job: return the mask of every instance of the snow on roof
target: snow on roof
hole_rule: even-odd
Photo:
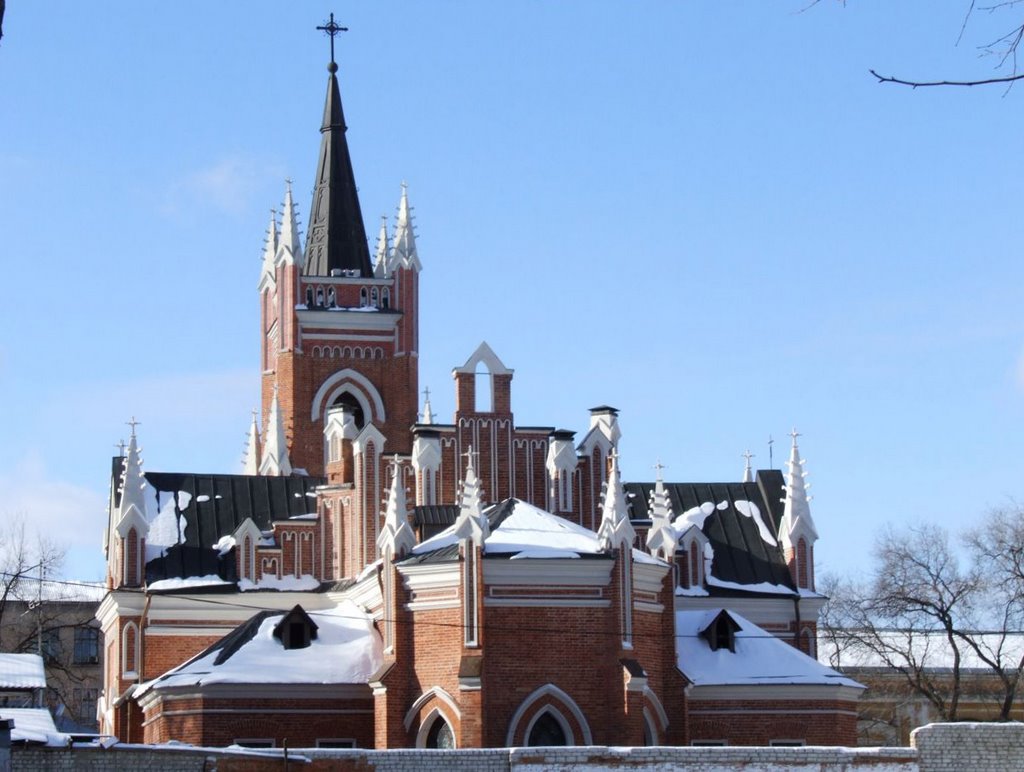
[[[713,651],[707,640],[699,634],[723,610],[717,609],[709,611],[676,611],[676,650],[678,667],[695,686],[744,685],[830,685],[863,688],[860,684],[827,667],[733,611],[727,612],[740,627],[735,634],[735,652],[723,647]]]
[[[889,653],[881,652],[860,642],[861,633],[855,630],[824,628],[819,630],[818,661],[833,667],[847,670],[855,668],[890,668],[889,662],[906,662],[908,653],[919,666],[926,669],[952,669],[954,662],[954,652],[944,632],[938,631],[879,630],[880,643]],[[1004,637],[996,633],[986,633],[973,636],[989,657],[995,658],[995,652],[1000,651],[1003,661],[1013,663],[1024,660],[1024,634],[1009,634]],[[961,669],[990,669],[966,643],[961,643],[959,648]]]
[[[510,499],[486,509],[485,514],[491,522],[491,532],[484,542],[484,554],[508,554],[515,555],[528,552],[530,557],[568,557],[567,552],[577,556],[585,554],[597,555],[603,552],[596,533],[556,515],[517,499]],[[458,542],[454,526],[450,526],[435,536],[422,542],[412,550],[413,554],[420,555],[454,545]]]
[[[215,586],[233,586],[235,583],[226,581],[214,574],[201,576],[180,578],[172,578],[155,581],[147,584],[146,589],[151,592],[187,589],[191,588]]]
[[[318,627],[317,635],[306,648],[285,649],[280,640],[274,637],[273,630],[287,612],[265,613],[244,624],[197,656],[156,679],[140,685],[133,696],[138,697],[153,688],[205,685],[223,683],[300,684],[363,684],[380,668],[383,660],[381,639],[373,626],[372,618],[352,602],[346,600],[331,609],[307,612]],[[224,644],[249,624],[258,625],[250,640],[244,640],[232,653]]]
[[[34,602],[40,599],[44,602],[82,602],[86,603],[97,602],[103,599],[107,591],[103,583],[80,580],[43,580],[20,578],[12,589],[10,595],[10,599],[26,602]]]
[[[60,736],[49,711],[44,708],[0,708],[0,719],[14,719],[14,726],[11,733],[12,742],[23,742],[48,743],[52,735]]]
[[[46,687],[46,679],[42,657],[37,654],[25,654],[3,653],[0,656],[0,688],[9,689],[34,689]]]

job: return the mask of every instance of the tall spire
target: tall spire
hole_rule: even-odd
[[[626,499],[618,468],[618,455],[614,450],[611,454],[611,467],[605,488],[601,522],[598,531],[598,536],[601,541],[602,547],[607,550],[623,546],[629,547],[634,540],[635,532],[629,519]]]
[[[257,415],[257,411],[253,410],[251,423],[248,434],[245,456],[243,462],[243,474],[248,475],[259,475],[260,451],[260,440]]]
[[[275,259],[278,247],[278,229],[275,210],[271,210],[270,223],[267,230],[266,242],[264,248],[260,284],[262,289],[264,280],[268,279],[273,280],[275,276]]]
[[[280,409],[276,384],[264,435],[265,442],[262,452],[262,457],[259,471],[260,475],[271,476],[276,475],[285,476],[292,474],[292,469],[287,449],[287,443],[284,424]]]
[[[387,219],[386,215],[382,215],[380,228],[377,241],[374,266],[374,276],[377,278],[386,278],[388,275],[388,264],[390,256],[390,241],[387,228]]]
[[[392,255],[392,269],[409,268],[419,271],[422,267],[419,260],[416,246],[411,214],[411,209],[408,202],[407,185],[403,180],[394,237],[394,247]]]
[[[818,537],[810,511],[807,489],[809,487],[805,482],[806,473],[803,469],[804,462],[801,458],[797,442],[798,433],[795,429],[791,432],[792,442],[790,458],[787,463],[788,469],[786,492],[783,516],[779,526],[784,542],[795,542],[799,532],[814,542]]]
[[[424,395],[424,401],[422,414],[421,414],[419,423],[426,424],[433,424],[432,410],[430,400],[430,392],[429,388],[425,388],[423,393]]]
[[[306,241],[304,274],[312,276],[329,276],[335,270],[364,277],[372,277],[373,273],[351,160],[346,138],[346,127],[336,73],[338,68],[333,59],[334,34],[344,29],[335,24],[332,17],[330,25],[321,28],[331,35],[332,61],[328,66],[329,78],[321,130],[322,136],[313,199],[309,214],[308,232]]]
[[[301,268],[303,264],[303,254],[300,241],[296,214],[292,194],[291,181],[287,179],[285,198],[283,205],[280,241],[280,259],[288,264],[295,264]]]
[[[410,551],[417,541],[408,521],[407,493],[402,481],[402,468],[396,453],[392,463],[392,482],[386,501],[385,520],[381,531],[377,539],[377,546],[382,555],[389,549],[393,558],[399,558]]]

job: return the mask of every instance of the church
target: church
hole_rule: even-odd
[[[421,261],[404,183],[394,224],[382,223],[372,250],[364,226],[332,51],[313,194],[303,243],[290,185],[281,212],[271,217],[258,284],[262,410],[253,418],[244,470],[239,475],[144,470],[134,425],[128,446],[112,461],[108,523],[104,535],[107,593],[97,613],[104,635],[105,669],[99,715],[101,731],[129,742],[273,747],[462,748],[545,745],[854,745],[860,685],[815,661],[817,615],[825,598],[815,591],[814,548],[818,535],[810,510],[795,430],[787,472],[747,469],[737,482],[697,482],[623,481],[618,467],[619,412],[608,405],[593,407],[580,430],[515,424],[511,370],[484,341],[452,370],[456,411],[446,424],[419,395],[418,370]]]

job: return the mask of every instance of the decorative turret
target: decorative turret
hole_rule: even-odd
[[[380,555],[392,559],[399,559],[409,552],[416,543],[415,536],[408,522],[407,492],[402,481],[402,467],[396,454],[391,465],[392,475],[392,482],[387,496],[384,522],[377,539],[377,545]]]
[[[790,458],[787,463],[788,469],[784,511],[780,523],[780,535],[793,579],[799,588],[814,590],[813,553],[813,546],[818,536],[810,511],[807,490],[810,486],[805,483],[806,474],[797,443],[798,432],[794,429],[791,433],[792,441]]]
[[[608,481],[605,487],[601,522],[597,533],[604,549],[608,550],[631,546],[635,537],[635,533],[629,518],[625,494],[620,478],[616,453],[612,453]]]
[[[419,423],[429,425],[434,423],[433,421],[432,410],[429,397],[430,393],[429,388],[424,388],[424,398],[423,411],[419,417]]]
[[[657,474],[654,490],[651,494],[650,501],[651,524],[647,538],[647,547],[652,556],[660,557],[668,563],[672,563],[675,556],[679,534],[672,525],[673,513],[670,497],[664,485],[662,473],[663,465],[659,462],[655,467]]]
[[[260,449],[260,439],[258,423],[258,414],[255,408],[252,412],[252,419],[247,438],[246,449],[243,461],[243,473],[247,475],[259,475]]]
[[[550,434],[545,462],[549,485],[549,508],[554,512],[571,513],[573,509],[573,474],[578,464],[578,460],[573,442],[574,434],[567,430],[556,430]]]
[[[375,255],[374,274],[375,278],[387,278],[389,274],[388,265],[391,251],[389,237],[387,229],[387,219],[386,215],[382,215],[381,220],[381,226],[378,236]]]
[[[114,520],[119,547],[115,552],[118,563],[110,568],[116,586],[133,586],[141,585],[145,550],[145,540],[149,530],[144,493],[146,485],[135,430],[137,423],[134,418],[129,422],[131,434],[125,456],[120,488],[120,500]]]
[[[321,131],[322,137],[313,200],[310,210],[306,245],[304,274],[308,276],[329,276],[334,275],[373,277],[366,235],[346,135],[347,131],[336,73],[338,68],[333,60],[328,66],[329,78]]]
[[[394,238],[394,247],[392,251],[390,272],[402,268],[418,271],[422,269],[416,247],[410,207],[408,202],[407,185],[403,180]]]
[[[482,506],[481,487],[474,466],[474,454],[471,446],[467,453],[467,466],[466,475],[462,485],[460,500],[460,511],[455,523],[455,534],[461,540],[470,540],[478,547],[482,547],[484,540],[490,535],[488,519],[483,515]]]
[[[274,392],[264,434],[265,443],[263,449],[259,474],[284,476],[293,473],[287,449],[287,442],[284,425],[281,415],[277,387]]]
[[[293,200],[290,179],[286,184],[286,190],[282,213],[282,220],[280,238],[276,256],[276,263],[295,266],[301,270],[304,262],[303,253],[300,241],[296,210]]]

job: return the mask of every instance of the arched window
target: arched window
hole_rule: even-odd
[[[388,288],[383,288],[381,292],[381,307],[385,310],[389,309],[390,305],[390,292]]]
[[[534,721],[529,733],[526,745],[531,746],[564,746],[568,744],[566,731],[562,724],[551,711],[546,710]]]
[[[362,408],[354,395],[347,391],[341,393],[334,401],[332,406],[344,406],[347,412],[352,415],[357,429],[362,429],[365,423],[365,416]]]
[[[454,735],[451,728],[442,716],[437,715],[434,720],[426,736],[424,747],[436,749],[451,749],[455,748],[455,742]]]
[[[330,309],[336,306],[336,297],[335,290],[333,287],[329,287],[327,295],[327,304]]]
[[[796,554],[797,582],[799,588],[806,588],[809,586],[808,578],[807,557],[807,544],[804,538],[800,537],[797,544]]]
[[[379,301],[378,292],[378,288],[374,286],[371,290],[371,305],[375,307],[378,306],[378,299]]]
[[[367,291],[366,287],[360,287],[360,306],[363,307],[367,306],[368,302],[368,298]]]
[[[316,291],[316,306],[321,308],[324,304],[324,295],[322,287],[318,287]]]
[[[312,307],[313,303],[313,291],[311,287],[307,287],[306,290],[306,303],[307,307]]]

